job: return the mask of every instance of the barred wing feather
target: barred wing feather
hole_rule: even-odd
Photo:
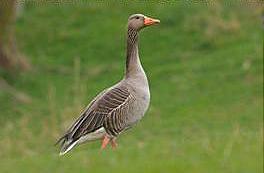
[[[91,133],[104,126],[106,131],[110,135],[115,136],[121,132],[124,128],[126,119],[125,114],[129,108],[128,104],[132,102],[133,98],[128,89],[124,86],[119,85],[109,89],[107,89],[100,93],[87,107],[81,114],[79,118],[75,121],[66,133],[58,142],[62,142],[62,149],[64,149],[71,145],[75,142],[81,137],[89,133]]]

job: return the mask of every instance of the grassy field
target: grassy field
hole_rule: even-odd
[[[263,173],[263,39],[261,21],[261,7],[257,5],[244,5],[232,3],[217,3],[209,5],[194,3],[126,3],[86,3],[81,1],[73,5],[26,4],[22,15],[18,18],[16,32],[19,48],[32,63],[32,71],[16,74],[10,74],[0,71],[0,73],[11,85],[30,96],[32,102],[22,103],[14,99],[12,95],[0,90],[0,122],[1,126],[0,137],[0,172],[14,173],[21,172],[59,172],[63,173],[82,172],[112,172],[177,173]],[[100,142],[95,142],[80,146],[64,157],[58,157],[58,147],[53,146],[58,138],[97,93],[121,79],[124,71],[126,26],[128,16],[134,13],[141,13],[161,19],[161,25],[148,28],[141,32],[140,41],[140,50],[141,60],[149,78],[151,93],[151,105],[144,119],[132,130],[118,138],[119,146],[114,152],[110,148],[100,153]]]

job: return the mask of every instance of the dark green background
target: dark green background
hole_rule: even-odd
[[[211,4],[192,2],[137,2],[129,3],[76,1],[76,3],[62,4],[58,5],[50,3],[25,3],[24,10],[16,23],[16,34],[19,48],[31,62],[33,70],[14,75],[0,72],[8,82],[31,97],[31,103],[20,103],[7,93],[0,91],[0,118],[1,124],[0,137],[0,172],[44,172],[94,172],[114,172],[185,173],[263,173],[263,63],[262,47],[263,41],[261,21],[261,4],[238,3],[227,1]],[[140,36],[140,57],[150,82],[151,98],[150,108],[143,120],[132,130],[119,137],[119,148],[113,152],[110,148],[101,153],[99,141],[80,146],[62,158],[58,156],[58,148],[53,145],[57,139],[72,122],[95,95],[103,89],[112,85],[122,78],[125,62],[126,24],[129,14],[140,13],[162,20],[160,25],[144,29]]]

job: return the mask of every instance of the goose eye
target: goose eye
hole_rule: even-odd
[[[139,16],[137,16],[136,19],[139,19]]]

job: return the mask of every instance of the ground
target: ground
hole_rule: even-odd
[[[139,2],[118,4],[114,3],[86,3],[80,0],[78,5],[27,4],[17,22],[16,31],[18,46],[32,64],[32,71],[13,74],[0,71],[1,75],[18,90],[27,94],[31,99],[31,103],[20,103],[9,94],[0,90],[1,127],[0,136],[0,162],[1,172],[84,172],[133,172],[156,173],[160,172],[227,173],[263,173],[263,57],[262,52],[261,9],[258,5],[223,3],[209,4],[187,3],[146,3]],[[140,35],[140,57],[145,70],[149,78],[151,97],[150,108],[141,122],[118,139],[118,149],[101,151],[99,141],[80,146],[63,157],[58,157],[59,149],[54,144],[57,139],[79,114],[97,93],[122,79],[125,65],[126,22],[129,15],[134,13],[142,13],[161,20],[160,25],[144,29]]]

